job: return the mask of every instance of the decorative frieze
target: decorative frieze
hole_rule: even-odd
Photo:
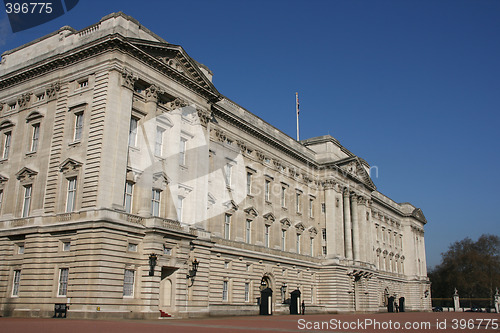
[[[164,91],[159,87],[153,84],[152,85],[151,85],[145,90],[146,96],[146,102],[155,102],[155,104],[158,100],[159,95],[164,93]]]
[[[181,109],[179,108],[185,107],[189,105],[188,102],[183,99],[179,97],[178,97],[171,101],[166,103],[165,106],[166,107],[168,111],[172,111],[176,109]]]

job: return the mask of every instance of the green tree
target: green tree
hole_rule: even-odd
[[[433,297],[440,298],[448,298],[452,296],[456,287],[461,297],[474,298],[488,298],[492,297],[497,287],[500,288],[500,237],[495,235],[484,234],[475,242],[468,237],[450,245],[448,251],[442,254],[442,262],[429,272],[429,278],[432,284],[431,289]]]

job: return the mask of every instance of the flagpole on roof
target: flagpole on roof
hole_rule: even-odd
[[[297,127],[297,141],[301,140],[300,139],[299,134],[299,103],[298,92],[296,92],[296,111]]]

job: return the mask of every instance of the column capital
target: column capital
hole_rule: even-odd
[[[158,96],[163,93],[163,90],[154,84],[152,84],[145,90],[146,94],[146,102],[154,102],[156,103],[158,99]]]

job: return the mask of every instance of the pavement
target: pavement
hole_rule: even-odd
[[[50,333],[55,332],[78,333],[107,333],[111,332],[126,333],[186,333],[190,332],[203,333],[292,332],[399,332],[500,332],[500,314],[492,313],[462,313],[446,312],[438,313],[416,312],[404,313],[346,314],[249,316],[227,317],[215,317],[200,319],[169,319],[147,320],[87,320],[65,319],[13,318],[0,318],[0,333],[8,332],[23,333]]]

